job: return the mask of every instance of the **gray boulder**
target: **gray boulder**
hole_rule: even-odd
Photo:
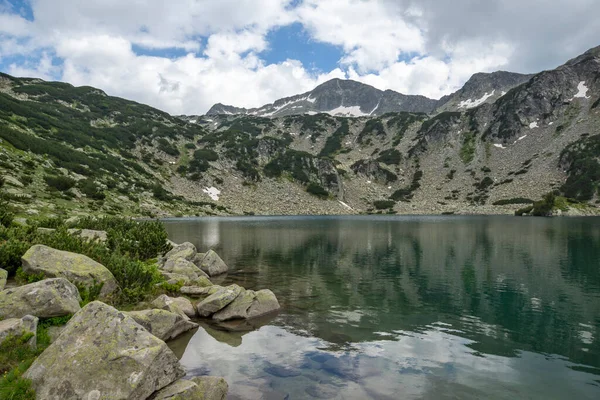
[[[0,318],[20,318],[26,315],[30,315],[42,318],[47,318],[63,316],[75,313],[81,309],[80,304],[81,298],[77,288],[70,282],[63,278],[56,278],[45,280],[22,286],[4,290],[0,294]]]
[[[118,289],[117,281],[109,270],[101,264],[84,255],[57,250],[43,245],[33,245],[25,254],[22,258],[22,264],[24,273],[37,274],[41,273],[46,277],[51,278],[60,277],[64,278],[75,284],[89,287],[98,284],[103,284],[100,294],[100,298],[107,298]]]
[[[175,338],[181,334],[197,327],[198,327],[198,324],[192,322],[185,316],[165,310],[157,309],[153,309],[151,310],[135,311],[127,312],[126,314],[131,317],[153,335],[164,341],[170,340]]]
[[[168,386],[155,393],[151,398],[151,400],[196,400],[202,398],[197,384],[189,380],[181,379],[176,381]]]
[[[204,317],[208,317],[225,307],[236,299],[241,293],[245,289],[235,284],[218,289],[215,293],[198,303],[196,308],[199,316]]]
[[[193,263],[199,267],[200,269],[202,261],[206,255],[206,253],[197,253],[195,257],[194,258]]]
[[[180,288],[180,293],[190,297],[200,299],[204,299],[209,296],[215,293],[222,288],[222,286],[216,285],[212,285],[208,286],[184,286]]]
[[[258,291],[246,290],[239,295],[236,299],[224,308],[213,315],[212,319],[219,321],[225,321],[235,319],[251,319],[280,310],[280,306],[276,297],[271,290],[265,289]]]
[[[0,291],[4,290],[4,289],[6,285],[8,276],[8,272],[6,270],[2,269],[0,269]]]
[[[9,337],[21,337],[24,335],[32,335],[27,342],[33,350],[36,348],[37,334],[37,326],[39,319],[31,315],[27,315],[22,318],[12,318],[0,321],[0,345]]]
[[[171,259],[175,260],[179,258],[183,258],[189,261],[193,261],[195,256],[197,253],[196,247],[192,243],[186,242],[180,245],[176,245],[168,252],[167,252],[163,258],[165,260],[169,260]]]
[[[228,267],[215,251],[209,250],[206,254],[202,260],[200,264],[200,268],[211,277],[214,276],[226,273],[228,271]]]
[[[196,311],[191,301],[183,297],[173,298],[163,294],[153,301],[151,304],[154,308],[158,309],[165,310],[190,318],[196,317]]]
[[[25,378],[30,379],[39,399],[58,400],[93,399],[144,399],[183,376],[185,372],[179,363],[177,358],[165,343],[148,332],[131,317],[101,302],[95,301],[87,305],[71,319],[62,333],[34,362],[25,374]]]
[[[193,382],[198,385],[199,390],[202,395],[197,399],[204,400],[223,400],[227,397],[228,389],[228,385],[224,378],[220,377],[203,376],[201,377],[196,377],[192,378]]]
[[[106,243],[108,239],[106,231],[93,230],[87,229],[67,229],[70,234],[81,236],[80,237],[89,241],[96,241],[102,243]]]
[[[183,258],[178,258],[176,259],[168,259],[161,268],[163,272],[171,274],[182,275],[187,276],[190,281],[194,281],[202,277],[208,278],[208,276],[199,268],[191,262]]]

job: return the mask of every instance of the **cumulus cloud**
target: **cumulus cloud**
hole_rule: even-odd
[[[473,73],[501,69],[530,72],[553,67],[597,44],[600,31],[600,2],[593,0],[556,0],[542,4],[536,0],[500,0],[492,2],[429,0],[133,0],[29,0],[33,17],[30,22],[23,12],[0,0],[0,68],[12,74],[64,80],[74,84],[96,86],[109,93],[149,104],[175,114],[201,114],[216,102],[253,107],[308,90],[333,77],[355,79],[382,89],[392,89],[408,94],[421,94],[436,98],[458,89]],[[270,49],[269,34],[293,23],[300,23],[311,40],[336,46],[342,53],[337,66],[328,66],[324,71],[307,68],[314,63],[310,58],[267,63],[262,56]]]

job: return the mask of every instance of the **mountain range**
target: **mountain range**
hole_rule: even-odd
[[[251,110],[217,104],[204,116],[174,116],[142,104],[110,96],[99,89],[0,74],[0,170],[4,196],[22,219],[42,215],[99,213],[141,216],[236,214],[354,214],[358,213],[511,214],[552,191],[557,197],[557,209],[570,214],[598,214],[600,170],[600,47],[596,47],[555,69],[529,75],[501,72],[475,74],[460,90],[439,100],[384,91],[351,80],[330,80],[311,91]]]

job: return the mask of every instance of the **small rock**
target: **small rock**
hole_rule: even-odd
[[[223,377],[217,377],[204,376],[202,377],[196,377],[192,378],[192,381],[197,384],[202,397],[197,398],[199,399],[204,400],[224,400],[227,396],[228,390],[229,388],[227,383]]]
[[[22,286],[4,290],[0,294],[0,318],[20,318],[26,315],[32,315],[41,318],[47,318],[63,316],[73,314],[80,310],[80,304],[81,298],[77,289],[72,283],[63,278],[56,278],[54,279],[48,279]]]
[[[68,229],[68,233],[80,236],[80,237],[89,241],[96,241],[102,243],[106,243],[108,239],[106,231],[102,231],[86,229]]]
[[[144,399],[185,375],[184,371],[177,358],[164,342],[148,332],[132,318],[112,307],[95,300],[86,306],[71,319],[60,336],[37,358],[25,374],[25,378],[30,379],[38,399]]]
[[[35,245],[30,248],[22,258],[23,269],[24,273],[38,274],[42,273],[45,277],[63,277],[76,284],[90,287],[102,283],[102,288],[100,294],[100,298],[109,298],[118,288],[117,281],[109,270],[101,264],[84,255],[80,254],[57,250],[43,245]]]
[[[201,263],[200,268],[211,277],[225,273],[228,271],[228,267],[215,251],[209,250],[203,258]]]
[[[77,224],[81,221],[81,218],[78,216],[74,216],[65,220],[65,224],[68,226],[73,226]]]
[[[160,309],[169,311],[187,317],[192,318],[196,316],[196,311],[191,301],[183,297],[173,298],[166,295],[161,295],[151,303],[154,308]]]
[[[222,309],[235,300],[237,297],[243,290],[243,288],[234,284],[220,289],[216,292],[197,304],[198,315],[202,317],[209,317],[214,313]]]
[[[155,309],[151,310],[135,311],[125,313],[128,315],[152,334],[160,339],[165,341],[173,339],[181,334],[197,327],[198,327],[198,324],[191,322],[187,317],[168,311],[160,309]]]
[[[27,315],[20,319],[16,318],[12,318],[0,321],[0,344],[9,337],[20,337],[26,334],[34,334],[27,342],[33,350],[36,348],[38,318],[30,315]]]
[[[4,290],[4,289],[6,285],[8,276],[8,272],[6,270],[2,269],[0,269],[0,291]]]

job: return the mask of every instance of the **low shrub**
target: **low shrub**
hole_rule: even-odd
[[[56,176],[46,175],[44,179],[49,188],[57,190],[63,192],[68,190],[75,186],[76,182],[74,179],[64,176]]]
[[[395,201],[391,200],[377,200],[379,201],[374,201],[373,204],[377,210],[380,210],[389,209],[393,208],[396,203]]]
[[[315,183],[312,182],[308,184],[306,191],[311,194],[323,199],[328,197],[330,193],[321,186]]]
[[[499,205],[497,206],[503,205],[524,204],[533,204],[534,202],[533,200],[526,198],[522,198],[518,197],[520,198],[502,199],[497,201],[492,204],[495,205]]]

